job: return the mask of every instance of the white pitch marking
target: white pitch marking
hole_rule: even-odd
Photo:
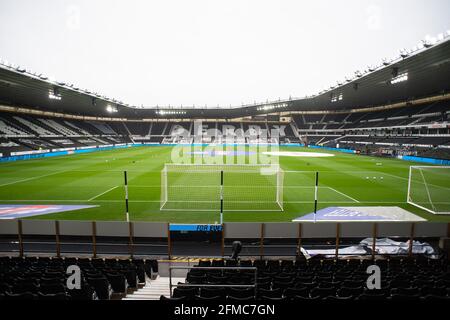
[[[344,193],[337,190],[331,187],[327,187],[330,189],[338,193],[339,194],[340,194],[355,202],[359,203],[361,202],[357,200]],[[320,204],[320,201],[319,202]]]
[[[33,177],[16,181],[11,182],[3,184],[0,185],[0,187],[11,185],[28,181],[35,180],[37,179],[46,177],[54,175],[61,173],[67,172],[69,170],[63,170],[65,171],[60,171],[51,173],[49,174],[38,176]]]
[[[0,200],[0,202],[47,202],[86,202],[89,201],[85,199],[83,200],[41,200],[31,199],[33,200]],[[358,203],[365,204],[371,204],[375,203],[380,204],[407,204],[407,201],[358,201]],[[351,201],[319,201],[319,205],[321,203],[334,204],[343,203],[347,204],[355,202],[353,200]],[[160,200],[132,200],[129,202],[140,203],[160,203]],[[123,200],[95,200],[92,202],[112,203],[123,202]],[[284,203],[303,203],[307,204],[314,203],[312,199],[311,201],[284,201]],[[436,202],[436,204],[450,204],[450,202]]]
[[[111,188],[102,193],[99,194],[93,197],[86,201],[88,201],[88,202],[92,201],[97,198],[107,193],[108,193],[113,190],[119,187],[120,186],[115,186]]]

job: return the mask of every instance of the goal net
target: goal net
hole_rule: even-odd
[[[450,166],[411,166],[409,176],[407,202],[410,204],[432,213],[435,214],[450,214]]]
[[[221,207],[221,198],[223,198],[223,211],[283,211],[283,185],[284,173],[279,166],[269,165],[222,165],[166,164],[161,173],[161,210],[186,211],[219,211]],[[223,171],[223,182],[221,177]]]

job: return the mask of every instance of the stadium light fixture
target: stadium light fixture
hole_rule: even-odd
[[[406,72],[401,74],[400,74],[395,77],[393,77],[390,81],[391,84],[393,85],[399,83],[404,82],[408,80],[408,73]]]
[[[117,107],[109,105],[107,105],[106,110],[107,112],[112,113],[117,113],[118,111]]]
[[[186,113],[186,111],[170,110],[158,110],[157,109],[156,114],[161,115],[185,115]]]
[[[278,104],[271,104],[265,105],[258,107],[257,106],[257,111],[265,111],[288,107],[288,103],[280,103]]]
[[[58,101],[62,100],[62,98],[59,92],[58,88],[52,88],[54,89],[49,92],[49,99],[53,100],[57,100]]]

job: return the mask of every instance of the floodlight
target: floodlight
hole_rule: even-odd
[[[118,111],[117,107],[115,106],[107,105],[106,110],[107,112],[112,113],[117,113]]]

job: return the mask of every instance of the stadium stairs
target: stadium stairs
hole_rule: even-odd
[[[160,300],[160,296],[170,296],[170,287],[169,283],[170,279],[169,277],[164,277],[159,276],[154,280],[148,281],[144,287],[139,289],[123,298],[122,300]],[[173,283],[176,283],[185,281],[185,278],[174,277],[172,280]]]

